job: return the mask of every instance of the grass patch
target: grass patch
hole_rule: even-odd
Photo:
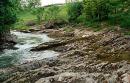
[[[24,12],[20,12],[17,17],[18,17],[18,21],[14,24],[14,28],[12,29],[19,30],[26,30],[30,28],[29,26],[26,26],[26,22],[27,23],[30,21],[36,21],[36,16],[32,15],[30,11],[22,11]]]
[[[52,12],[52,10],[54,6],[50,6],[46,8],[44,9],[46,10],[41,10],[42,13],[43,11],[43,16],[40,18],[44,21],[47,21],[55,19],[53,18],[63,20],[67,22],[68,18],[67,13],[67,6],[65,5],[61,5],[63,6],[55,6],[59,9],[57,11],[59,12]],[[32,11],[23,11],[19,13],[18,12],[17,18],[18,16],[18,21],[14,24],[14,28],[12,29],[19,30],[27,30],[31,27],[25,25],[27,24],[27,23],[31,21],[35,21],[38,25],[39,24],[37,20],[37,15],[32,14]]]
[[[67,5],[62,5],[64,6],[60,6],[60,8],[59,17],[63,19],[62,20],[68,21],[68,17],[67,10]]]
[[[18,15],[18,18],[21,20],[25,22],[27,22],[31,20],[36,20],[36,16],[30,13],[32,12],[28,11],[22,11],[24,12],[20,12]]]

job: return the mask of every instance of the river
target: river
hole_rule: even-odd
[[[27,63],[32,61],[39,60],[46,58],[50,58],[56,56],[58,56],[58,53],[51,50],[47,50],[38,52],[32,52],[29,50],[33,47],[45,42],[48,42],[54,40],[54,39],[48,37],[47,34],[37,34],[27,33],[17,32],[13,32],[11,33],[17,36],[17,42],[18,42],[15,46],[15,48],[18,48],[16,49],[6,49],[2,52],[0,54],[0,68],[10,67],[11,66],[19,64]]]

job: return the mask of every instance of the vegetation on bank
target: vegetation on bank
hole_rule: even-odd
[[[29,5],[29,8],[27,7],[18,14],[19,19],[20,19],[15,25],[16,28],[19,29],[25,29],[29,27],[23,25],[29,21],[34,21],[38,23],[36,24],[39,24],[45,21],[56,20],[63,20],[69,23],[78,24],[82,24],[88,27],[93,27],[98,30],[101,26],[103,23],[112,26],[118,26],[125,29],[129,29],[130,25],[130,1],[128,0],[84,0],[81,2],[77,2],[67,3],[63,5],[60,6],[56,5],[51,5],[47,7],[30,7]]]
[[[1,23],[0,26],[1,31],[4,30],[8,29],[14,24],[13,28],[14,27],[16,29],[27,29],[30,27],[25,25],[30,21],[34,22],[39,25],[40,24],[46,21],[55,20],[61,20],[65,21],[69,23],[77,24],[81,24],[86,26],[88,27],[92,27],[98,30],[103,24],[111,26],[118,26],[124,29],[129,29],[130,25],[130,1],[128,0],[86,0],[73,2],[64,4],[65,5],[52,5],[44,7],[41,7],[40,0],[26,0],[28,1],[28,5],[23,2],[22,1],[22,5],[18,2],[21,0],[6,0],[8,1],[3,1],[3,3],[7,3],[5,5],[0,3],[1,8],[0,9],[1,14],[2,12],[0,23]],[[20,10],[16,12],[15,10]],[[16,15],[17,12],[17,17]],[[9,5],[10,4],[12,5]],[[4,9],[6,10],[3,10]]]

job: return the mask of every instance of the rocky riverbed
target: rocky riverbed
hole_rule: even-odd
[[[52,37],[56,38],[55,41],[48,42],[44,43],[32,48],[31,51],[38,51],[51,50],[49,49],[62,53],[58,56],[53,58],[45,59],[37,61],[34,61],[20,65],[15,66],[11,68],[1,69],[0,71],[3,76],[3,80],[2,78],[3,83],[130,83],[130,62],[129,64],[130,58],[130,36],[126,36],[121,33],[117,31],[116,32],[114,31],[106,30],[98,32],[94,32],[89,30],[83,29],[75,29],[71,31],[68,32],[63,29],[46,29],[48,30],[39,31],[39,33],[47,33]]]

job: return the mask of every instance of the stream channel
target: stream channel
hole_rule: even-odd
[[[47,34],[36,34],[30,33],[14,32],[15,31],[11,32],[13,34],[17,36],[17,45],[16,43],[15,48],[18,48],[16,49],[6,49],[2,52],[0,54],[0,68],[10,67],[11,66],[21,64],[26,63],[37,60],[41,60],[41,59],[54,57],[59,55],[60,54],[54,51],[50,50],[49,50],[34,52],[30,51],[31,48],[36,46],[42,43],[48,42],[54,40],[54,39],[48,37]]]

